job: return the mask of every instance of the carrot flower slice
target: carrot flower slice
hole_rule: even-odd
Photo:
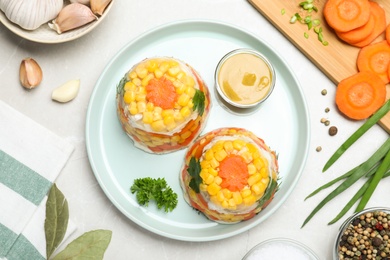
[[[335,30],[340,32],[344,32],[352,30],[364,25],[368,22],[370,15],[370,5],[368,0],[328,0],[325,5],[323,10],[324,16],[328,24]]]
[[[247,184],[249,174],[248,172],[247,165],[242,157],[238,155],[230,155],[220,162],[220,166],[219,175],[222,179],[221,187],[229,189],[231,191],[239,191],[243,189]]]
[[[378,75],[370,71],[362,71],[343,80],[338,84],[336,91],[336,103],[339,109],[343,114],[352,119],[359,120],[365,119],[372,115],[376,111],[384,104],[386,96],[386,85]]]
[[[159,106],[163,109],[172,109],[177,99],[177,94],[175,88],[175,87],[171,81],[164,77],[162,77],[158,79],[155,78],[151,79],[146,87],[147,94],[146,97],[148,101],[152,102],[155,106]]]

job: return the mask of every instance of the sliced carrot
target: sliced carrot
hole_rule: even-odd
[[[371,8],[371,9],[375,9],[372,12],[375,22],[374,30],[372,32],[368,37],[363,40],[359,42],[353,43],[351,45],[362,48],[368,45],[374,41],[377,37],[385,31],[386,27],[386,16],[385,11],[380,5],[375,2],[370,2]]]
[[[239,191],[244,188],[247,183],[248,178],[249,174],[247,165],[242,157],[238,155],[230,155],[223,159],[220,163],[219,168],[219,175],[222,179],[221,187],[229,189],[231,191]]]
[[[376,111],[384,104],[386,96],[386,85],[377,74],[370,71],[362,71],[343,80],[338,84],[336,91],[336,103],[339,109],[343,114],[352,119],[359,120],[365,119],[372,115]]]
[[[340,32],[344,32],[352,30],[362,26],[368,22],[370,15],[370,4],[368,0],[328,0],[325,5],[323,11],[324,16],[328,24],[335,30]]]
[[[159,106],[163,109],[170,109],[174,108],[175,103],[177,99],[177,94],[175,90],[175,88],[172,82],[166,78],[162,77],[158,79],[155,78],[151,79],[146,87],[146,91],[147,93],[146,97],[148,101],[152,102],[155,106]]]
[[[390,45],[390,24],[388,25],[387,26],[385,30],[385,38]]]
[[[374,15],[376,14],[371,14],[367,23],[355,29],[349,31],[343,32],[335,31],[337,36],[342,40],[350,44],[353,43],[359,42],[370,36],[374,29],[375,25],[375,20]],[[370,11],[372,13],[375,9],[371,8]]]
[[[388,68],[390,61],[390,46],[385,39],[377,43],[371,44],[367,46],[362,48],[359,52],[357,59],[357,66],[359,71],[371,71],[375,73],[382,79],[385,84],[389,83]]]

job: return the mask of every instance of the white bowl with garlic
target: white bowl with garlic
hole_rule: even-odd
[[[113,4],[114,0],[21,0],[0,0],[0,22],[11,31],[23,38],[36,42],[52,44],[70,41],[78,38],[86,34],[92,30],[103,21]]]

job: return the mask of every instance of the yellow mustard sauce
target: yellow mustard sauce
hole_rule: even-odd
[[[272,73],[266,62],[261,58],[253,54],[247,53],[238,53],[228,58],[222,65],[219,71],[218,78],[218,82],[224,94],[232,101],[239,104],[246,105],[252,104],[257,102],[264,98],[270,90],[270,84],[272,80]]]

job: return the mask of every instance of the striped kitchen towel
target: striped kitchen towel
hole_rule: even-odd
[[[74,149],[72,145],[6,104],[0,100],[0,259],[46,259],[46,247],[44,227],[46,195],[68,160]],[[68,235],[75,229],[72,223],[68,228]]]

